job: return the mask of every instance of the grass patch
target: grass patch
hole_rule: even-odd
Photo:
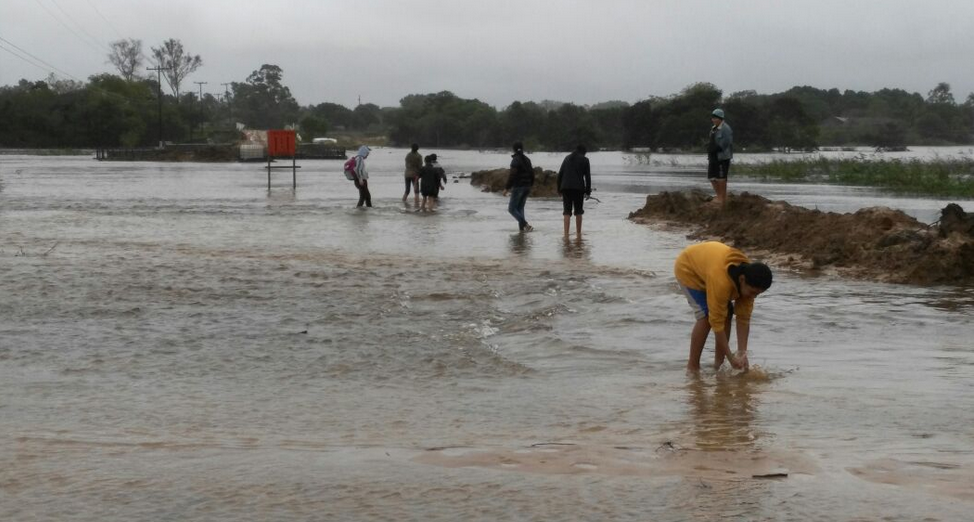
[[[799,183],[804,182],[877,187],[903,194],[966,198],[974,198],[974,159],[939,159],[927,161],[916,159],[903,160],[897,159],[870,160],[862,157],[848,159],[810,158],[795,160],[773,160],[769,162],[738,164],[734,170],[739,174],[767,181],[781,181]]]
[[[57,149],[47,149],[36,148],[32,149],[0,149],[0,155],[21,155],[44,156],[89,156],[94,155],[94,149],[73,149],[69,148]]]

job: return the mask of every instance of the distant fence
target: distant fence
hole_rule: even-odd
[[[162,148],[114,148],[96,149],[94,158],[100,161],[176,161],[223,162],[246,161],[266,161],[267,157],[266,147],[260,144],[245,144],[241,145],[231,144],[218,145],[208,144],[172,144]],[[346,149],[316,144],[302,144],[297,146],[295,157],[299,159],[346,159]]]

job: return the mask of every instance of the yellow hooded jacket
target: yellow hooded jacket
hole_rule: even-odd
[[[680,283],[688,288],[706,292],[709,312],[708,318],[712,329],[716,332],[724,331],[728,313],[728,302],[734,301],[735,313],[742,324],[749,323],[754,300],[740,298],[737,287],[727,270],[729,266],[751,262],[741,251],[719,242],[711,241],[692,245],[684,249],[676,260],[674,268],[675,276]]]

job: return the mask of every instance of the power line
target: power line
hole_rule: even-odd
[[[0,36],[0,41],[4,42],[22,53],[43,64],[47,67],[47,71],[53,74],[55,71],[68,78],[81,82],[81,80],[70,74],[49,63],[25,50]]]
[[[2,44],[0,44],[0,48],[15,57],[46,72],[52,73],[49,69],[35,62],[30,59],[20,55],[13,51],[7,48]]]
[[[96,13],[100,18],[106,22],[106,23],[120,39],[125,39],[108,18],[106,18],[94,4],[89,0],[85,0],[88,4]]]
[[[16,49],[21,53],[30,57],[30,59],[23,57],[0,44],[0,48],[23,61],[47,72],[56,78],[60,76],[73,80],[96,92],[118,99],[127,105],[131,105],[131,101],[123,95],[104,89],[91,83],[87,83],[39,58],[2,37],[0,37],[0,41]],[[42,66],[35,62],[39,62],[44,65]]]
[[[85,39],[59,17],[51,10],[39,0],[34,1],[40,6],[53,18],[76,37],[87,45],[91,46],[94,45],[93,49],[100,53],[103,52],[102,49],[98,48],[100,44],[94,44],[90,41]]]
[[[74,23],[76,27],[82,31],[96,46],[100,47],[104,47],[110,50],[107,45],[104,44],[85,30],[84,26],[80,23],[63,9],[56,0],[50,0],[58,9],[69,21]]]

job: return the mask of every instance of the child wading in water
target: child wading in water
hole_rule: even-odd
[[[446,183],[446,178],[444,170],[440,167],[436,165],[437,154],[430,154],[424,158],[425,164],[419,172],[420,178],[420,189],[422,196],[422,202],[419,210],[426,211],[434,211],[438,200],[439,191],[446,188],[442,183]]]

